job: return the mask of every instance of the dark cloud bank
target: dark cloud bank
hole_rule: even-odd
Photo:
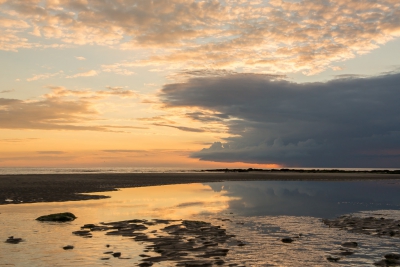
[[[180,107],[185,106],[196,107],[204,111],[185,114],[194,119],[206,122],[218,121],[227,125],[232,136],[223,142],[216,142],[211,146],[191,155],[202,160],[223,162],[276,163],[292,167],[362,167],[379,168],[400,167],[400,74],[390,74],[374,77],[337,79],[322,83],[313,83],[297,84],[268,76],[249,74],[236,74],[221,77],[193,78],[184,83],[165,85],[161,93],[161,97],[167,107]]]

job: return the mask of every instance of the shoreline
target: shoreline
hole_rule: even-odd
[[[391,174],[356,172],[323,173],[317,172],[293,172],[289,171],[279,172],[262,172],[253,171],[249,172],[221,172],[211,173],[207,172],[195,173],[110,173],[100,174],[96,173],[78,174],[22,174],[0,175],[0,205],[27,203],[50,202],[76,201],[83,200],[108,198],[100,194],[96,195],[83,195],[80,193],[88,193],[112,191],[118,190],[118,188],[125,188],[195,183],[223,182],[224,181],[335,181],[400,180],[400,174]]]

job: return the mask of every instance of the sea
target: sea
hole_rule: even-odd
[[[132,237],[109,235],[101,231],[93,232],[93,238],[85,238],[72,234],[86,224],[97,224],[136,219],[151,221],[155,219],[206,221],[225,229],[235,242],[229,242],[219,245],[230,250],[220,266],[372,266],[383,258],[386,253],[400,253],[400,236],[393,237],[361,234],[337,228],[330,228],[323,223],[322,219],[331,219],[346,215],[400,220],[400,181],[394,180],[389,179],[372,181],[234,181],[157,186],[136,188],[126,188],[111,192],[91,193],[105,195],[110,198],[96,200],[0,205],[0,266],[137,266],[144,261],[140,255],[146,254],[157,257],[158,253],[149,251],[145,241],[135,241]],[[197,172],[201,170],[157,168],[2,168],[0,174],[83,173]],[[43,223],[35,220],[38,216],[66,211],[74,213],[78,218],[72,222],[62,223]],[[337,256],[343,252],[342,242],[357,242],[358,246],[351,249],[350,255],[341,255],[336,263],[326,259],[331,256]],[[165,225],[155,225],[142,232],[147,235],[155,235],[162,232]],[[10,236],[23,238],[23,242],[15,245],[3,242]],[[176,262],[170,261],[155,262],[153,266],[176,266]],[[285,237],[297,238],[293,243],[288,244],[281,241]],[[109,251],[122,253],[121,257],[109,257]],[[69,244],[75,248],[67,251],[62,248]]]

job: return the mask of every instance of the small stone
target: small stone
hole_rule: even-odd
[[[41,216],[37,218],[36,219],[36,220],[41,221],[50,221],[65,222],[72,221],[76,219],[77,217],[73,214],[69,212],[65,212],[63,213],[58,213],[46,215]]]
[[[64,246],[63,249],[65,250],[69,250],[74,249],[74,246],[70,245],[66,245],[68,246]]]
[[[350,248],[354,248],[358,246],[358,243],[356,242],[345,242],[341,244],[341,246]]]
[[[326,259],[329,261],[334,262],[338,262],[336,261],[340,260],[340,257],[328,256]]]
[[[80,228],[93,228],[97,226],[94,224],[86,224]]]
[[[114,252],[116,253],[112,253],[113,257],[120,257],[121,256],[121,252]]]
[[[90,237],[93,235],[89,232],[91,231],[85,230],[81,230],[72,232],[74,234],[80,236],[87,237],[91,236]]]
[[[21,238],[15,238],[12,236],[11,236],[4,242],[12,244],[17,244],[23,241],[23,239]]]
[[[388,259],[400,260],[400,254],[396,253],[389,253],[384,256],[387,260]]]
[[[223,265],[225,262],[224,261],[220,259],[220,260],[215,261],[214,263],[217,265]]]
[[[280,240],[284,243],[292,243],[294,240],[291,238],[283,238]]]

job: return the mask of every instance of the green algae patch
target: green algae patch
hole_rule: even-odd
[[[75,220],[77,218],[73,213],[67,212],[63,212],[65,213],[58,213],[46,215],[41,216],[37,218],[36,219],[36,220],[41,221],[45,221],[62,222],[66,222]]]

